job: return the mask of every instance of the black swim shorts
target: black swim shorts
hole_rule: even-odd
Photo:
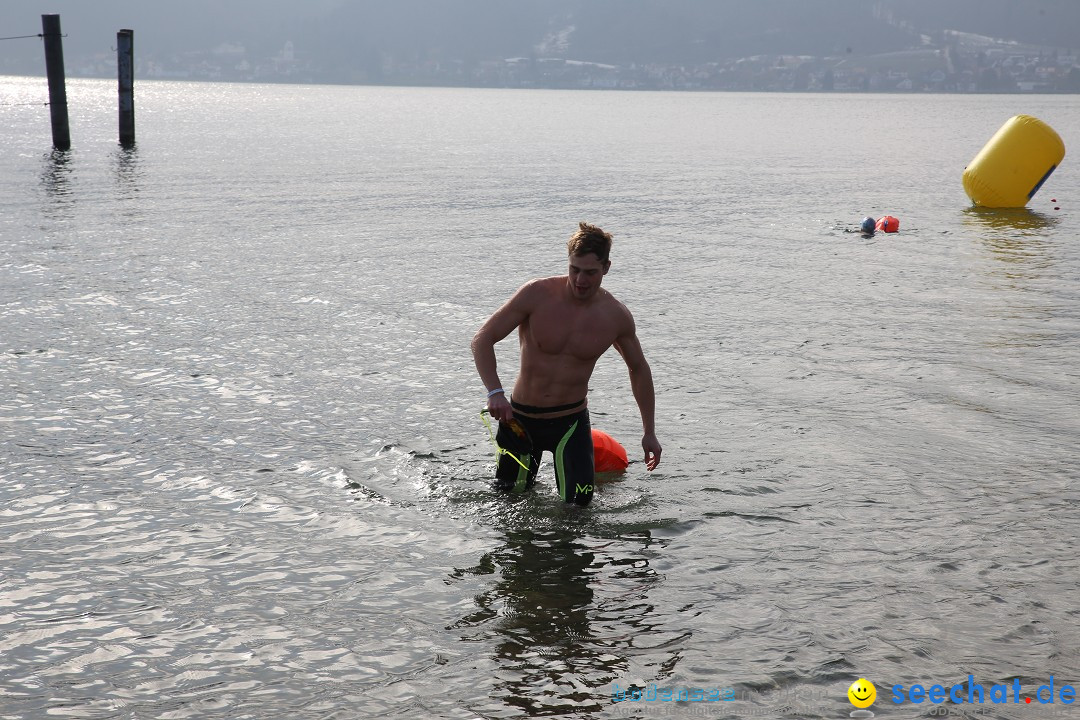
[[[543,451],[553,453],[556,481],[560,496],[566,502],[586,506],[592,500],[594,467],[592,434],[588,410],[584,409],[578,413],[549,419],[540,419],[514,413],[516,424],[500,423],[496,439],[497,445],[513,454],[513,457],[505,452],[499,454],[494,487],[497,491],[521,493],[534,485]]]

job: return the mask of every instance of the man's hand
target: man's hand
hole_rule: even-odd
[[[649,433],[643,436],[642,445],[645,454],[645,458],[647,469],[651,472],[659,464],[662,452],[662,448],[654,433]]]
[[[513,418],[513,412],[511,406],[504,393],[498,393],[488,398],[487,409],[490,416],[494,419],[500,422],[507,422]]]

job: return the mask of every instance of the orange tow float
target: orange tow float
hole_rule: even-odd
[[[876,231],[882,231],[888,233],[894,233],[899,231],[899,219],[891,215],[887,215],[880,218],[876,221],[875,228]]]
[[[596,472],[618,472],[625,471],[628,465],[627,453],[621,444],[605,432],[592,428],[592,435],[594,450],[594,467]]]

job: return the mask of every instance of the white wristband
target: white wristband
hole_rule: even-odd
[[[487,393],[487,398],[490,398],[495,395],[500,393],[504,393],[504,389],[500,387],[492,390]]]

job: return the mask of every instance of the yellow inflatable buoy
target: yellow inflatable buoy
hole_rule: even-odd
[[[1049,125],[1034,117],[1026,115],[1016,115],[1006,122],[968,165],[963,174],[964,189],[975,205],[989,207],[1024,207],[1061,162],[1065,154],[1064,144],[1060,137]]]

